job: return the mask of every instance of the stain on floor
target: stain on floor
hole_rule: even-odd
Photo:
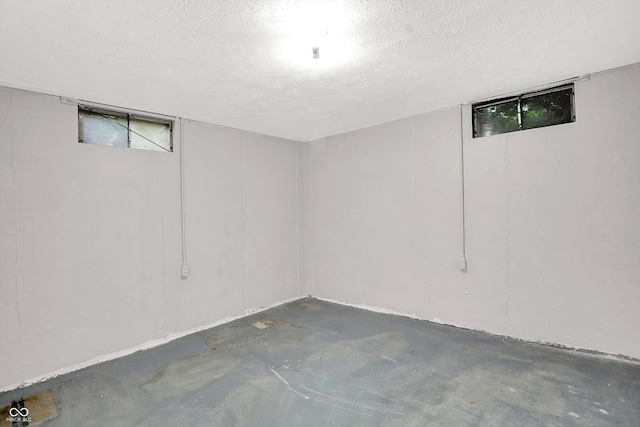
[[[52,394],[51,390],[47,389],[31,395],[12,401],[12,404],[0,409],[0,416],[4,417],[0,421],[0,427],[17,426],[37,426],[55,418],[58,416],[58,410]]]

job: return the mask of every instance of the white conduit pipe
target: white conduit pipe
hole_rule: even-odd
[[[464,271],[467,269],[466,250],[466,235],[465,212],[465,184],[464,161],[464,130],[463,109],[463,105],[460,104],[460,150],[461,159],[460,157],[461,183],[461,255],[459,261],[459,266],[460,270]]]
[[[180,129],[180,202],[181,228],[182,263],[181,268],[181,277],[184,281],[189,275],[189,266],[187,262],[186,237],[185,212],[185,195],[184,162],[184,122],[182,118],[179,119]]]

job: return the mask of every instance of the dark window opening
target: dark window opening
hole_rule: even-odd
[[[570,84],[546,90],[503,99],[480,103],[473,105],[473,138],[499,134],[522,130],[573,122],[575,121],[574,98],[574,85]]]

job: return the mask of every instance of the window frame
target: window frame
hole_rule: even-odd
[[[146,113],[118,107],[82,102],[77,102],[78,128],[78,143],[90,145],[109,146],[108,144],[103,144],[87,143],[81,140],[80,127],[80,116],[82,111],[98,115],[109,115],[125,119],[127,123],[127,147],[118,147],[118,148],[171,153],[174,151],[174,133],[176,118],[150,113]],[[169,148],[168,150],[163,146],[139,134],[131,129],[131,120],[145,121],[169,126]],[[160,148],[158,149],[150,149],[131,146],[131,134],[132,132],[145,139]]]
[[[575,84],[572,82],[536,91],[522,93],[522,94],[499,98],[472,104],[472,137],[477,138],[486,137],[526,130],[529,130],[558,125],[572,123],[576,121],[575,103]],[[522,101],[526,99],[566,90],[571,88],[570,97],[570,114],[571,120],[567,122],[557,123],[551,123],[546,125],[529,128],[523,128],[523,120]],[[517,100],[517,107],[518,129],[512,131],[496,133],[489,135],[479,135],[478,130],[479,126],[477,110],[483,108],[505,104]]]

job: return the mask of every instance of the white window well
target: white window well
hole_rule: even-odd
[[[82,105],[78,105],[78,142],[83,143],[148,150],[173,152],[172,139],[172,130],[173,120],[162,120],[141,115]]]

